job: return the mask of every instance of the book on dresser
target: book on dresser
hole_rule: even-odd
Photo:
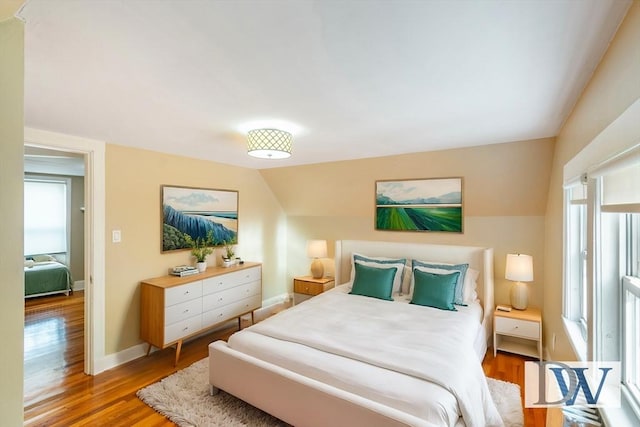
[[[183,276],[176,276],[170,273],[169,275],[141,281],[140,304],[140,338],[148,343],[147,355],[153,347],[161,349],[176,345],[175,364],[178,361],[182,344],[184,340],[202,333],[232,319],[238,318],[238,328],[240,328],[240,317],[246,314],[251,314],[253,324],[253,311],[262,305],[261,263],[246,262],[243,264],[225,268],[221,267],[211,267],[199,274]]]
[[[183,265],[181,266],[177,266],[169,269],[169,274],[175,276],[182,277],[200,273],[199,272],[199,271],[196,267]]]

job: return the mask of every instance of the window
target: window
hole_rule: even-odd
[[[620,166],[613,164],[592,172],[588,179],[580,180],[587,183],[587,192],[579,185],[569,185],[565,191],[564,303],[565,324],[574,348],[581,358],[592,361],[620,361],[622,370],[623,407],[631,408],[627,413],[637,412],[632,416],[640,419],[640,329],[640,156],[637,162]],[[585,350],[581,352],[581,344]]]
[[[68,244],[68,211],[69,201],[68,180],[39,177],[26,177],[24,181],[24,255],[30,255],[52,253],[62,253],[67,252]]]
[[[636,402],[640,402],[640,304],[640,278],[625,276],[623,280],[622,314],[623,322],[624,344],[622,356],[622,381],[623,385],[633,397]]]
[[[588,309],[587,276],[587,213],[586,186],[578,184],[569,188],[565,191],[565,223],[566,227],[565,252],[565,276],[564,315],[569,320],[579,329],[581,341],[586,342],[587,334]]]

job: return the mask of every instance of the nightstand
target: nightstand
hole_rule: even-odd
[[[525,310],[519,310],[513,309],[509,312],[494,310],[494,332],[493,336],[494,346],[494,358],[498,350],[514,353],[536,358],[542,361],[542,321],[540,309],[530,307]]]
[[[335,286],[334,278],[326,278],[314,279],[312,276],[294,277],[294,304],[297,304],[321,293]]]

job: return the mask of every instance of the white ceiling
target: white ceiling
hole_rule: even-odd
[[[497,143],[555,136],[584,88],[624,16],[631,1],[607,0],[366,1],[248,0],[228,1],[114,0],[29,0],[17,15],[26,20],[25,51],[25,125],[119,144],[207,159],[252,168],[267,168]],[[293,156],[285,160],[260,160],[248,156],[240,127],[247,121],[279,119],[295,124]]]

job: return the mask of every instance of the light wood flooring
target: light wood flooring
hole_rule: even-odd
[[[207,356],[207,344],[218,339],[225,339],[237,330],[237,322],[230,322],[226,328],[198,338],[183,345],[180,359],[177,366],[173,366],[174,350],[169,348],[138,359],[93,377],[83,374],[83,296],[79,291],[68,297],[62,296],[46,297],[25,301],[25,383],[24,415],[26,426],[174,426],[171,422],[139,400],[135,394],[138,389],[155,382]],[[487,376],[519,384],[523,391],[525,358],[500,352],[494,359],[492,351],[488,351],[482,365]],[[525,409],[525,427],[544,426],[546,413],[544,409]],[[283,307],[256,312],[257,322]],[[248,325],[250,319],[243,319],[243,323]]]

